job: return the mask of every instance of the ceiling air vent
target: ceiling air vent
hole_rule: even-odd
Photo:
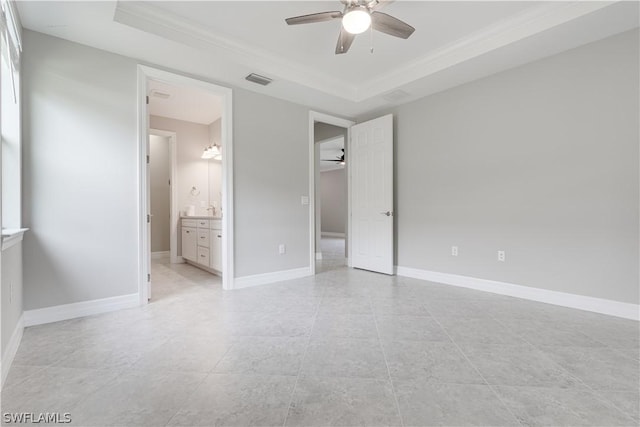
[[[265,86],[271,83],[272,79],[253,73],[252,73],[245,77],[245,79],[251,82],[259,84]]]
[[[171,95],[168,93],[162,92],[154,89],[150,91],[151,96],[156,97],[162,99],[168,99]]]
[[[384,99],[388,101],[393,102],[398,101],[409,96],[410,94],[402,90],[398,89],[383,95]]]

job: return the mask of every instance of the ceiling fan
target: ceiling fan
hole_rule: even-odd
[[[337,54],[343,54],[348,51],[356,36],[370,28],[400,38],[406,39],[416,30],[412,26],[392,16],[379,11],[385,5],[393,2],[393,0],[340,0],[345,6],[343,11],[329,11],[293,17],[285,19],[287,25],[294,25],[321,22],[337,19],[341,19],[342,23],[335,52]]]
[[[345,164],[345,150],[341,148],[342,154],[341,156],[336,156],[336,159],[323,159],[320,161],[335,162],[341,164]]]

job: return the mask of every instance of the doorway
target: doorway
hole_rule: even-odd
[[[222,289],[232,289],[234,272],[233,264],[233,241],[232,98],[231,89],[202,81],[144,66],[138,66],[138,110],[140,166],[139,171],[140,196],[139,205],[140,220],[139,237],[139,269],[140,273],[139,292],[141,303],[146,305],[151,295],[151,256],[159,240],[154,238],[154,232],[164,228],[162,218],[154,218],[157,205],[153,200],[152,173],[155,169],[149,158],[155,151],[149,136],[155,134],[161,137],[169,137],[172,158],[171,179],[166,183],[170,188],[170,209],[169,218],[171,263],[182,262],[179,229],[184,215],[199,216],[216,215],[216,236],[220,236],[219,242],[221,254],[217,270],[222,273]],[[207,124],[203,124],[206,119],[173,118],[161,117],[156,109],[155,115],[151,118],[149,104],[151,95],[164,100],[173,95],[163,90],[163,85],[214,97],[220,100],[220,115]],[[223,154],[214,160],[218,164],[211,167],[205,153],[214,143]],[[220,178],[215,185],[208,185],[211,171],[218,171]],[[182,138],[185,142],[182,148],[188,151],[176,154]],[[183,172],[181,177],[178,158],[182,157]],[[215,144],[209,134],[215,130],[217,137]],[[198,141],[199,145],[187,146],[189,141]],[[203,173],[194,173],[201,168]],[[210,210],[216,208],[215,214]],[[180,132],[185,133],[183,139]]]
[[[310,259],[312,274],[336,268],[349,263],[349,231],[350,223],[347,213],[349,209],[349,158],[348,154],[350,129],[354,122],[322,113],[310,112],[309,126],[310,132],[310,201],[312,205],[310,209]]]
[[[322,137],[316,138],[315,132],[317,123],[330,125],[330,129],[341,128],[345,138],[344,147],[347,188],[347,213],[346,242],[347,266],[390,275],[395,274],[395,233],[394,190],[393,118],[391,114],[356,124],[351,121],[312,111],[309,116],[310,202],[311,202],[309,229],[310,233],[310,248],[309,252],[312,274],[316,274],[318,253],[322,242],[321,217],[321,202],[319,192],[320,150],[316,141],[323,141]]]
[[[345,144],[347,129],[330,125],[320,122],[315,122],[316,153],[319,159],[316,163],[318,168],[316,187],[316,262],[318,271],[324,272],[340,268],[346,264],[347,198],[347,176]]]

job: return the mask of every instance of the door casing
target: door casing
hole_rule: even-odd
[[[223,108],[221,140],[224,152],[222,159],[223,176],[222,181],[222,204],[224,208],[224,214],[222,219],[223,237],[223,289],[228,290],[233,289],[235,273],[234,267],[233,184],[233,126],[232,89],[215,84],[143,65],[138,65],[137,70],[138,152],[138,251],[138,291],[141,305],[148,304],[148,278],[150,274],[150,267],[147,262],[150,252],[147,222],[147,203],[149,195],[149,184],[147,178],[147,164],[149,124],[147,109],[146,98],[148,91],[148,80],[154,80],[166,83],[187,86],[211,92],[221,97],[223,101]]]

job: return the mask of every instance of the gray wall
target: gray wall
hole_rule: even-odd
[[[234,90],[234,159],[235,199],[236,277],[309,266],[309,235],[308,231],[309,205],[301,205],[301,195],[308,195],[308,108],[243,90]],[[285,255],[278,255],[278,246],[282,242],[288,247]]]
[[[639,107],[638,30],[594,43],[401,106],[395,112],[396,129],[397,263],[401,266],[469,276],[631,303],[639,303],[638,227],[639,213]],[[506,263],[497,262],[496,250],[506,250]],[[450,257],[451,245],[459,246],[459,257]]]
[[[23,224],[31,229],[25,236],[24,245],[25,310],[135,293],[137,289],[137,193],[136,62],[126,58],[25,30],[22,65],[23,81],[23,123],[24,153]]]
[[[320,173],[321,214],[321,232],[346,233],[347,207],[347,184],[345,168],[333,170]]]
[[[136,60],[120,56],[30,31],[25,31],[24,60],[24,166],[24,224],[32,230],[25,235],[25,309],[34,309],[137,292],[137,191]],[[236,276],[270,272],[308,266],[308,206],[300,205],[300,196],[308,194],[307,160],[308,108],[247,91],[236,89],[233,93],[234,99]],[[278,255],[278,243],[287,244],[287,255]]]
[[[151,219],[151,252],[168,252],[170,249],[170,221],[171,199],[171,188],[169,184],[171,177],[170,141],[168,137],[155,135],[150,135],[150,161],[149,165],[150,173],[150,201],[152,218]]]

